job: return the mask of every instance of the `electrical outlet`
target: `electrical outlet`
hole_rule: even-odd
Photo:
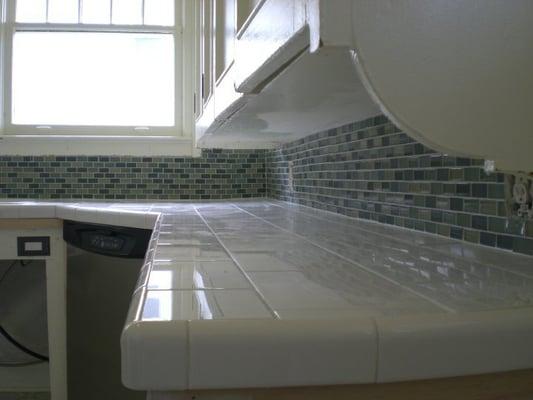
[[[290,192],[294,192],[294,185],[293,166],[293,161],[288,161],[288,184],[289,190]]]
[[[533,219],[533,177],[531,174],[519,173],[511,174],[506,176],[505,198],[508,216],[513,216],[525,219]]]

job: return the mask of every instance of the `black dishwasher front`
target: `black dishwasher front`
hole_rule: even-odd
[[[136,284],[151,235],[151,230],[133,228],[64,221],[64,240],[68,243],[67,272],[67,336],[68,384],[69,398],[79,400],[112,399],[145,400],[146,393],[127,390],[121,383],[121,370],[120,337],[128,309]]]

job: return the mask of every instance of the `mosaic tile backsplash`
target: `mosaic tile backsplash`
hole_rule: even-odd
[[[204,150],[200,158],[77,156],[0,156],[0,198],[79,199],[124,199],[128,200],[147,199],[218,199],[264,197],[266,192],[265,171],[265,151],[261,150]]]
[[[217,199],[268,197],[294,202],[347,215],[418,230],[526,254],[533,255],[533,223],[506,218],[504,199],[504,176],[500,173],[488,175],[482,169],[483,160],[447,156],[434,151],[417,142],[402,132],[382,115],[323,132],[286,144],[275,150],[204,150],[200,158],[77,156],[0,156],[0,198],[21,199],[73,199],[160,200]]]
[[[418,230],[526,254],[533,255],[533,223],[506,218],[504,200],[504,175],[499,173],[487,175],[482,168],[483,160],[452,157],[434,151],[417,142],[401,131],[382,115],[334,129],[318,133],[284,145],[278,149],[267,153],[267,196],[274,198],[289,201],[342,214]]]

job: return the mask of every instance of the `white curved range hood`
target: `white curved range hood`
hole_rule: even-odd
[[[235,39],[235,60],[219,81],[197,124],[197,142],[199,147],[266,148],[349,122],[384,113],[403,130],[434,149],[448,153],[494,160],[497,170],[533,172],[533,0],[451,0],[433,1],[411,0],[263,0],[256,8]]]

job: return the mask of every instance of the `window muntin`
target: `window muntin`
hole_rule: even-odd
[[[17,7],[13,13],[12,39],[9,57],[12,61],[5,77],[8,114],[6,121],[7,133],[26,133],[143,134],[175,133],[181,118],[180,104],[176,104],[180,65],[178,45],[179,31],[173,26],[175,18],[174,0],[17,0],[10,4]]]
[[[65,23],[104,24],[135,25],[170,26],[174,26],[174,0],[16,0],[16,23]]]

